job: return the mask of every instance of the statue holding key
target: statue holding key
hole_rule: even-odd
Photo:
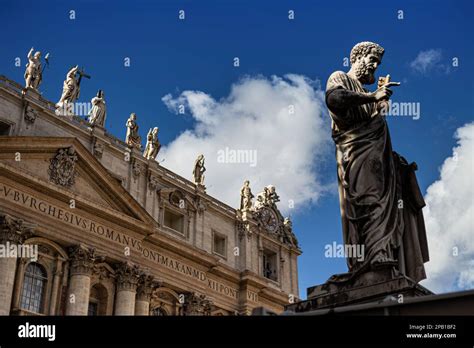
[[[337,171],[344,243],[352,246],[363,245],[364,258],[347,257],[349,272],[333,276],[329,281],[340,282],[349,280],[363,272],[389,267],[417,282],[426,278],[424,265],[429,259],[422,209],[425,204],[415,177],[416,163],[409,164],[404,158],[393,151],[388,127],[385,117],[388,113],[389,100],[393,92],[391,88],[401,84],[390,80],[390,75],[379,79],[377,89],[371,93],[363,86],[374,84],[376,80],[374,74],[382,61],[384,50],[380,45],[370,42],[361,42],[354,46],[350,55],[351,68],[348,72],[336,71],[328,79],[326,91],[326,102],[332,122],[332,135],[336,148]]]

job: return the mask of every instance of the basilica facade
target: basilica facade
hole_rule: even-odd
[[[0,258],[0,315],[250,315],[255,308],[263,308],[280,314],[284,306],[297,300],[298,292],[297,258],[301,253],[289,219],[283,217],[278,209],[275,188],[270,185],[253,201],[248,185],[242,189],[240,208],[233,208],[206,193],[202,175],[204,159],[187,159],[196,179],[194,183],[167,169],[155,160],[159,146],[155,137],[158,130],[149,133],[144,155],[133,129],[135,118],[131,117],[125,141],[112,136],[104,127],[106,112],[101,106],[103,94],[99,93],[93,103],[94,123],[72,114],[58,113],[58,105],[43,98],[37,86],[23,86],[2,76],[0,80],[0,242],[3,253]],[[23,250],[33,250],[32,255],[20,255]],[[126,123],[127,114],[123,119],[113,121]],[[67,104],[67,96],[60,101]],[[65,91],[71,86],[65,82]]]

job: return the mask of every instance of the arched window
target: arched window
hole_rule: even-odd
[[[95,284],[91,289],[90,294],[88,310],[88,316],[107,315],[107,301],[108,297],[106,288],[100,284]]]
[[[165,308],[159,307],[154,308],[151,312],[151,316],[167,316],[167,312],[163,309]]]
[[[44,302],[47,280],[47,275],[44,267],[37,263],[31,261],[28,265],[25,271],[20,304],[21,308],[29,311],[38,313],[42,313],[44,309]]]

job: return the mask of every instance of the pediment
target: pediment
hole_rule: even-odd
[[[34,188],[43,191],[50,189],[53,195],[55,190],[59,193],[66,193],[72,197],[78,197],[81,201],[88,202],[93,206],[100,207],[147,224],[156,225],[155,221],[148,213],[108,171],[84,146],[80,141],[74,138],[44,137],[0,137],[0,154],[2,169],[13,168],[15,175],[18,175],[18,180],[33,181],[45,184]]]

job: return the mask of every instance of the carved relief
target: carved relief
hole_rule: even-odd
[[[262,192],[258,194],[256,200],[255,205],[255,209],[257,210],[264,207],[272,207],[276,206],[276,203],[280,201],[280,199],[276,192],[275,187],[276,186],[271,185],[267,185]]]
[[[158,189],[159,185],[158,177],[155,176],[151,174],[149,176],[148,187],[150,191],[156,191]]]
[[[236,221],[236,226],[238,234],[240,241],[245,235],[250,240],[252,233],[252,231],[250,225],[247,221]]]
[[[32,107],[28,104],[25,111],[24,120],[25,118],[26,123],[30,125],[33,124],[38,116],[38,111],[37,111]]]
[[[101,159],[103,154],[104,149],[104,145],[102,143],[96,142],[94,146],[93,153],[96,158]]]
[[[283,241],[287,244],[291,245],[298,248],[298,242],[292,228],[292,223],[289,217],[286,217],[284,221],[283,228],[283,233],[284,239]]]
[[[96,275],[99,280],[103,280],[107,279],[114,278],[114,273],[107,267],[111,267],[108,265],[103,263],[101,264],[95,264],[93,268],[93,274]]]
[[[50,180],[56,184],[67,187],[71,187],[75,182],[76,171],[75,168],[78,158],[73,147],[72,146],[68,148],[59,149],[56,155],[52,159],[48,171],[50,178]]]
[[[181,191],[177,190],[174,191],[169,194],[169,203],[181,209],[187,208],[186,207],[186,203],[185,196]]]
[[[141,174],[141,166],[139,162],[134,159],[132,163],[132,173],[135,179],[136,178]]]
[[[207,206],[204,200],[199,196],[197,196],[196,201],[197,210],[199,214],[202,214],[207,208]]]

